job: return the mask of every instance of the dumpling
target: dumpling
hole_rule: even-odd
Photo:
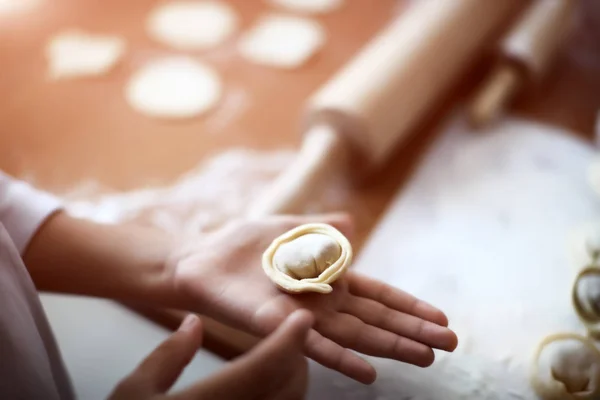
[[[531,372],[531,384],[539,396],[545,400],[589,400],[598,399],[600,395],[600,352],[588,338],[574,334],[555,334],[547,337],[541,342],[536,351]]]
[[[600,268],[596,267],[590,267],[580,271],[573,286],[572,297],[573,305],[578,315],[587,328],[591,335],[595,337],[600,337]]]
[[[570,232],[568,240],[570,249],[569,250],[571,261],[575,269],[578,271],[588,266],[600,265],[600,221],[590,221]]]
[[[287,292],[292,293],[308,292],[329,293],[333,290],[330,284],[341,277],[352,261],[353,252],[349,241],[343,234],[330,225],[313,223],[302,225],[287,232],[275,239],[263,254],[262,263],[263,269],[267,275],[278,287]]]

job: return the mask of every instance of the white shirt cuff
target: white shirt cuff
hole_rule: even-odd
[[[0,221],[4,226],[20,253],[23,254],[30,241],[44,221],[52,214],[62,207],[61,201],[57,198],[47,193],[37,190],[30,185],[21,181],[15,180],[0,172]]]

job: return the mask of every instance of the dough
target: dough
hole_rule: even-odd
[[[531,383],[538,394],[545,400],[588,400],[598,399],[600,395],[600,352],[589,339],[575,334],[557,334],[546,337],[540,344],[535,354],[531,374]]]
[[[577,271],[590,266],[597,265],[600,261],[600,221],[595,220],[578,227],[569,234],[570,257],[573,265]]]
[[[51,79],[64,79],[100,75],[106,73],[114,67],[123,56],[126,48],[125,40],[116,36],[93,35],[79,30],[67,30],[51,38],[46,47],[46,55],[48,62],[49,75]]]
[[[236,13],[228,4],[218,1],[187,1],[183,0],[165,3],[154,10],[149,16],[146,27],[149,35],[159,42],[177,49],[183,50],[204,49],[216,46],[230,37],[236,29],[238,24],[238,18]]]
[[[340,278],[352,261],[352,248],[346,237],[331,225],[314,223],[303,225],[291,230],[275,239],[263,254],[262,263],[263,268],[268,277],[279,287],[286,292],[295,293],[306,292],[329,293],[333,290],[330,284]]]
[[[324,45],[326,37],[325,31],[318,22],[305,18],[273,14],[261,17],[240,40],[239,49],[243,57],[253,63],[285,69],[292,69],[300,67]]]
[[[595,267],[591,267],[582,270],[578,275],[573,285],[572,298],[574,307],[581,320],[586,326],[591,335],[595,337],[600,337],[600,268]]]
[[[318,277],[323,271],[338,260],[341,254],[341,246],[331,237],[324,234],[306,234],[290,242],[282,244],[275,253],[273,259],[274,266],[280,271],[296,279],[306,279]]]
[[[41,2],[40,0],[0,0],[0,16],[3,14],[10,14],[24,12],[31,10]]]
[[[340,8],[343,4],[343,0],[267,0],[273,5],[287,9],[293,12],[316,14],[323,14],[331,12]]]
[[[174,56],[153,61],[134,73],[126,87],[126,98],[132,107],[142,113],[152,116],[166,118],[187,118],[199,115],[211,109],[218,101],[222,95],[221,81],[217,73],[211,68],[191,58],[182,56]]]

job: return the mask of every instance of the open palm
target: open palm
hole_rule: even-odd
[[[457,336],[447,328],[447,318],[440,310],[402,291],[372,279],[350,272],[333,285],[333,292],[325,295],[316,293],[291,295],[278,290],[261,269],[261,255],[272,240],[289,229],[307,222],[322,222],[332,224],[347,235],[352,225],[346,216],[301,217],[281,216],[258,221],[242,221],[231,224],[202,238],[189,241],[174,254],[172,267],[176,288],[186,299],[190,309],[205,314],[230,325],[264,337],[274,331],[287,316],[297,309],[308,309],[314,314],[315,322],[306,342],[306,355],[323,365],[364,383],[372,383],[377,375],[371,365],[350,350],[373,356],[389,358],[423,367],[429,366],[434,360],[433,348],[452,352],[457,347]]]

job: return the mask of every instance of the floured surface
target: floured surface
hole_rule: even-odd
[[[115,223],[132,221],[151,225],[170,233],[197,233],[215,228],[236,217],[240,217],[252,200],[256,198],[285,166],[293,159],[295,153],[290,151],[262,152],[239,149],[232,149],[201,163],[171,185],[154,187],[121,193],[111,193],[106,189],[93,184],[78,187],[63,196],[67,202],[67,209],[72,215],[93,220],[100,223]]]
[[[342,7],[344,3],[344,0],[266,0],[271,4],[293,12],[313,14],[323,14],[332,12]]]
[[[157,41],[177,49],[186,50],[210,48],[220,44],[231,36],[237,28],[238,18],[232,7],[225,2],[208,0],[204,1],[194,0],[196,1],[185,0],[179,1],[165,2],[152,11],[148,18],[146,28],[149,35]]]
[[[459,347],[453,355],[437,352],[437,361],[430,369],[421,369],[392,361],[373,359],[379,374],[379,380],[371,387],[362,386],[316,365],[312,366],[310,398],[446,400],[471,399],[536,399],[528,381],[531,358],[538,344],[546,335],[559,332],[585,333],[584,327],[579,321],[571,304],[571,286],[577,272],[570,260],[567,236],[571,229],[600,216],[600,201],[589,185],[586,172],[593,155],[592,146],[577,141],[567,133],[516,120],[507,120],[485,134],[466,132],[461,122],[455,122],[441,135],[410,184],[396,197],[355,264],[357,270],[406,290],[442,308],[449,316],[451,326],[459,336]]]
[[[258,19],[252,27],[248,30],[240,40],[239,49],[242,55],[251,62],[263,65],[286,69],[298,68],[307,62],[325,43],[326,35],[324,28],[317,22],[307,18],[276,14],[268,14]]]
[[[243,217],[251,203],[261,196],[277,176],[296,156],[296,152],[287,150],[271,151],[257,151],[241,148],[234,148],[215,155],[197,165],[170,185],[154,186],[126,192],[116,192],[93,182],[77,185],[70,191],[61,195],[66,201],[67,211],[74,216],[108,224],[126,222],[133,222],[153,226],[172,234],[204,232],[216,228],[233,219]],[[333,185],[331,190],[318,197],[319,205],[310,205],[306,212],[320,213],[327,209],[338,209],[347,203],[348,195],[346,188]]]
[[[71,29],[58,33],[48,41],[45,51],[48,65],[48,74],[51,79],[65,79],[101,75],[109,72],[119,61],[125,52],[126,44],[123,38],[116,36],[93,34],[76,29]]]
[[[126,98],[130,105],[138,111],[150,116],[162,118],[190,118],[204,113],[215,106],[222,95],[221,79],[214,69],[189,57],[179,56],[173,56],[155,60],[143,66],[133,74],[125,89]]]
[[[589,164],[588,171],[588,178],[591,186],[596,192],[600,197],[600,157],[596,156]]]

